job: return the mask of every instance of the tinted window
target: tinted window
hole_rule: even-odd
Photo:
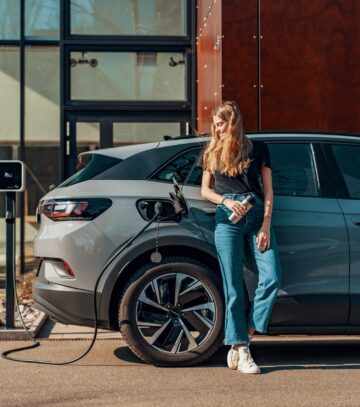
[[[340,170],[348,191],[349,196],[352,198],[360,199],[360,146],[346,145],[332,145],[331,147],[336,161]]]
[[[273,187],[274,193],[277,195],[304,196],[319,196],[319,186],[317,174],[313,156],[312,148],[310,144],[300,144],[294,143],[283,144],[268,144],[270,152],[272,165]]]
[[[198,159],[201,149],[193,149],[195,150],[188,151],[178,156],[166,165],[155,174],[152,178],[156,180],[168,182],[172,182],[172,178],[174,177],[178,183],[183,183],[187,177],[194,163]],[[200,185],[202,176],[202,168],[198,165],[196,165],[189,178],[186,185]]]
[[[76,184],[94,178],[103,172],[117,164],[123,160],[99,154],[85,154],[79,156],[79,166],[80,170],[72,176],[59,185],[59,187],[64,187]]]

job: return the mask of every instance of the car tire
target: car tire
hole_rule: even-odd
[[[134,353],[145,362],[160,366],[187,366],[199,364],[213,355],[223,342],[223,331],[224,311],[221,281],[216,273],[207,266],[193,259],[184,257],[165,257],[160,264],[149,263],[137,270],[124,289],[118,308],[119,326],[123,338]]]

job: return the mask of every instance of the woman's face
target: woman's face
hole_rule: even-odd
[[[221,138],[225,136],[228,128],[228,122],[217,116],[213,116],[213,122],[215,129],[215,130],[219,136]]]

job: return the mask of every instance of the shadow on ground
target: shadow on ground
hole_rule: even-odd
[[[342,341],[329,340],[285,341],[281,340],[277,341],[270,341],[254,342],[251,346],[251,351],[254,359],[262,369],[262,373],[269,373],[273,371],[286,370],[329,369],[360,369],[360,342],[350,340]],[[226,367],[226,357],[229,347],[224,345],[210,358],[205,362],[197,366],[199,368],[222,368]],[[135,356],[127,346],[122,346],[115,350],[114,355],[122,361],[138,364],[145,364],[142,360]]]

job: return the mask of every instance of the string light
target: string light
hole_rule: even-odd
[[[208,8],[206,15],[202,20],[202,26],[198,28],[196,39],[196,45],[198,46],[202,38],[205,33],[204,31],[209,19],[213,13],[213,8],[217,0],[213,0],[211,4]],[[206,120],[210,117],[212,106],[212,102],[211,105],[206,105],[202,107],[204,114],[201,119]],[[222,40],[224,36],[222,35],[217,35],[215,44],[213,48],[214,52],[215,51],[219,50]],[[221,96],[221,92],[219,92],[215,88],[213,93],[214,99],[217,99]],[[203,71],[208,67],[208,64],[203,64]],[[201,118],[197,117],[198,126]],[[220,89],[224,88],[223,83],[219,87]],[[199,79],[195,82],[199,83]]]
[[[212,4],[209,7],[206,15],[203,19],[203,25],[199,29],[200,34],[197,35],[200,36],[201,36],[201,33],[206,25],[208,19],[211,15],[212,9],[214,6],[216,2],[216,0],[213,0]]]

